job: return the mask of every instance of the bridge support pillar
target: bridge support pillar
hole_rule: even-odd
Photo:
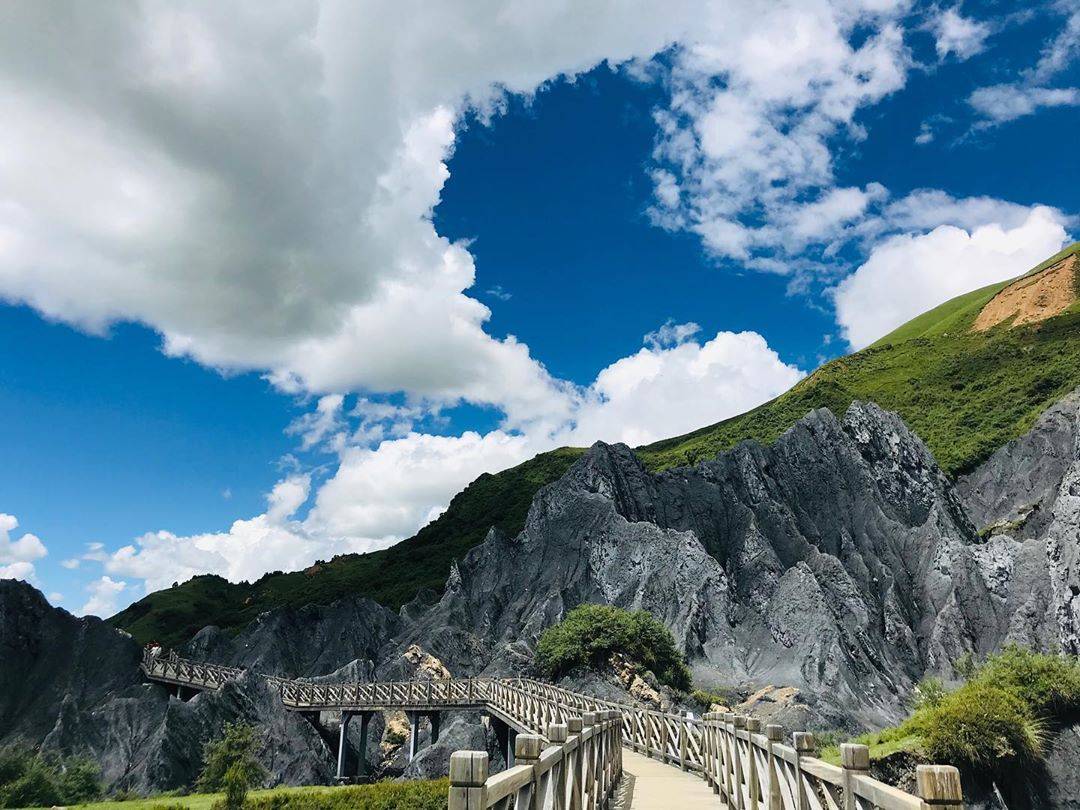
[[[347,763],[349,743],[348,742],[348,728],[353,715],[353,712],[342,711],[339,729],[339,735],[336,780],[344,780],[347,776]],[[361,753],[361,762],[364,756]]]
[[[407,713],[410,727],[409,750],[408,761],[412,762],[418,750],[419,732],[420,712],[412,711]]]
[[[440,730],[441,718],[441,714],[437,712],[429,714],[429,720],[431,731],[431,737],[430,742],[433,746],[438,740]]]
[[[360,719],[361,726],[358,758],[357,776],[362,777],[367,776],[367,767],[366,752],[368,743],[369,729],[369,725],[373,712],[360,712]]]
[[[517,734],[516,730],[497,717],[492,716],[490,719],[491,726],[495,734],[498,747],[503,754],[506,769],[512,767],[515,763],[515,745]]]

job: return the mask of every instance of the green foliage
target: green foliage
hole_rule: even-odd
[[[953,667],[956,673],[962,678],[966,680],[970,679],[975,675],[977,668],[977,664],[973,655],[969,652],[965,652],[953,662]]]
[[[970,767],[993,772],[1013,763],[1028,764],[1040,758],[1050,724],[1080,710],[1080,662],[1076,658],[1039,653],[1012,645],[991,656],[979,667],[967,659],[962,668],[970,670],[969,680],[950,693],[937,678],[927,678],[917,686],[914,713],[900,726],[862,737],[858,741],[870,746],[873,759],[900,750],[917,750],[934,762]]]
[[[712,689],[714,690],[697,689],[692,692],[690,697],[705,711],[714,704],[729,707],[738,701],[738,696],[734,693],[729,691]]]
[[[448,783],[446,779],[429,781],[381,782],[368,785],[349,786],[320,791],[277,791],[248,800],[247,810],[444,810],[447,806]]]
[[[83,803],[99,797],[102,792],[98,768],[90,762],[76,758],[48,757],[18,748],[11,747],[0,750],[0,807],[14,807],[47,806]]]
[[[443,779],[431,781],[385,782],[363,785],[339,787],[335,786],[279,787],[271,789],[249,791],[244,810],[392,810],[446,810],[448,781]],[[170,792],[146,798],[139,798],[120,803],[115,801],[99,802],[83,805],[81,810],[209,810],[224,806],[224,795],[220,793],[177,796]]]
[[[917,684],[911,698],[912,705],[915,710],[935,708],[940,705],[947,695],[947,691],[940,678],[932,677],[927,677]]]
[[[558,677],[577,669],[587,668],[598,669],[607,664],[613,654],[620,653],[630,662],[654,673],[660,682],[682,691],[690,688],[690,673],[668,629],[646,611],[628,611],[609,605],[583,604],[571,611],[560,623],[545,630],[537,644],[537,664],[551,677]]]
[[[918,711],[901,729],[920,735],[926,753],[932,761],[985,768],[993,768],[1012,762],[1033,762],[1041,755],[1045,734],[1045,725],[1014,692],[974,680],[957,691],[945,696],[937,706]]]
[[[1027,706],[1035,715],[1052,717],[1066,714],[1080,708],[1080,664],[1077,659],[1037,653],[1015,645],[1009,645],[996,655],[990,657],[978,672],[977,677],[980,683],[991,684],[1011,692]]]
[[[237,810],[241,807],[248,788],[265,778],[265,772],[254,758],[255,742],[254,731],[251,726],[240,723],[226,724],[223,736],[204,745],[204,764],[195,788],[202,793],[224,791],[226,810]]]

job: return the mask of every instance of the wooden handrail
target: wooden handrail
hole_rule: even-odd
[[[865,746],[843,745],[843,763],[840,767],[819,760],[812,735],[797,731],[785,745],[779,725],[762,728],[758,720],[730,713],[709,713],[697,718],[602,700],[529,678],[480,678],[328,684],[264,676],[278,691],[285,708],[296,711],[355,710],[387,708],[436,709],[469,707],[490,710],[527,731],[516,738],[524,747],[517,766],[488,778],[486,752],[456,752],[451,759],[450,808],[477,810],[508,807],[605,808],[621,772],[623,746],[699,776],[716,792],[718,806],[748,810],[917,810],[963,807],[958,773],[950,766],[918,766],[919,795],[910,794],[868,776],[869,758]],[[245,670],[196,662],[147,649],[141,667],[150,679],[202,689],[218,689]]]

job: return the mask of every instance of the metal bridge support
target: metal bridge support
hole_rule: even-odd
[[[340,781],[347,777],[347,757],[349,745],[347,736],[349,724],[353,716],[353,712],[342,711],[339,732],[338,750],[336,779]],[[361,752],[361,761],[363,760],[363,756]]]
[[[369,724],[373,712],[342,711],[340,724],[338,732],[336,781],[344,781],[350,778],[349,771],[353,753],[356,760],[356,777],[362,777],[367,775],[366,751],[368,742]],[[348,732],[351,720],[358,715],[360,724],[360,739],[358,750],[352,751],[349,741]]]
[[[441,713],[437,712],[433,712],[428,715],[431,732],[430,744],[434,745],[438,740],[440,729],[441,717]]]
[[[419,741],[420,721],[423,717],[427,717],[430,725],[430,744],[437,743],[439,735],[441,722],[441,713],[436,712],[410,711],[406,713],[410,724],[409,757],[409,762],[413,760],[419,749]]]

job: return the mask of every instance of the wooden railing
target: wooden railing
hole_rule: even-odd
[[[622,775],[621,717],[616,710],[588,712],[581,717],[571,717],[564,723],[551,723],[544,734],[518,734],[515,744],[515,765],[493,776],[488,776],[488,753],[484,751],[459,751],[451,754],[448,810],[597,810],[608,807],[612,794]]]
[[[317,684],[293,680],[275,679],[280,689],[281,700],[287,708],[297,710],[344,710],[383,707],[482,707],[489,701],[494,680],[485,678],[417,680],[412,681],[333,684]]]
[[[740,810],[920,810],[963,807],[959,773],[950,766],[918,765],[916,796],[870,777],[867,746],[842,744],[840,767],[819,759],[812,734],[797,731],[786,745],[780,725],[768,725],[763,730],[759,720],[730,713],[709,713],[700,719],[602,700],[531,679],[478,678],[335,684],[319,684],[267,676],[278,689],[285,707],[295,711],[468,708],[483,710],[520,729],[514,750],[518,765],[489,777],[486,752],[458,751],[451,758],[450,810],[541,810],[593,810],[606,807],[621,772],[623,746],[701,777],[717,795],[717,806]],[[236,668],[200,663],[147,650],[141,668],[153,680],[214,690],[244,671]]]
[[[220,689],[226,682],[239,676],[245,670],[238,668],[197,662],[181,658],[163,651],[156,653],[148,647],[143,652],[141,668],[148,678],[168,683],[200,689]]]

